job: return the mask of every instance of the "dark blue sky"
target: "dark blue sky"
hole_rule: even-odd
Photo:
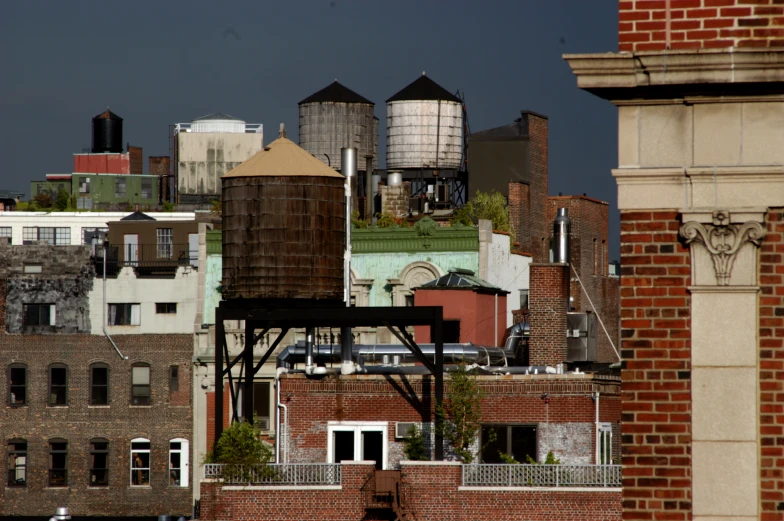
[[[291,0],[274,2],[162,1],[113,2],[16,0],[0,3],[0,158],[0,188],[29,192],[29,181],[51,173],[72,171],[72,154],[91,144],[90,119],[108,106],[124,119],[124,141],[143,147],[146,156],[169,154],[168,125],[218,111],[265,125],[265,142],[275,138],[280,121],[285,123],[291,138],[296,139],[298,119],[297,102],[335,79],[375,102],[384,137],[385,100],[423,72],[450,91],[464,91],[472,132],[509,123],[525,108],[550,116],[550,194],[586,194],[611,202],[611,253],[617,259],[618,228],[616,188],[609,171],[617,164],[616,108],[577,89],[575,79],[561,57],[562,53],[614,51],[617,47],[617,2],[613,0],[448,0]],[[384,159],[383,139],[379,140],[380,164]]]

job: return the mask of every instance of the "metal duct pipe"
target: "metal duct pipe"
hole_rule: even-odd
[[[354,366],[352,348],[353,344],[352,329],[349,327],[343,327],[341,330],[341,374],[347,375],[353,373],[355,369]]]
[[[357,172],[357,149],[350,147],[341,149],[341,172],[345,177],[346,217],[346,229],[344,259],[344,287],[346,307],[350,307],[351,287],[350,277],[351,247],[351,221],[353,192],[356,188]]]
[[[313,345],[313,328],[307,328],[306,331],[305,349],[304,352],[306,367],[306,373],[311,374],[314,366]]]
[[[554,262],[566,264],[570,263],[570,244],[571,220],[568,216],[568,208],[558,208],[556,217],[554,221]]]
[[[444,362],[453,364],[462,363],[471,363],[494,366],[506,365],[508,356],[515,356],[498,347],[478,346],[470,344],[444,344]],[[364,362],[382,363],[384,355],[391,357],[398,355],[401,363],[409,363],[418,361],[417,357],[404,345],[358,345],[352,345],[352,358],[355,362],[360,359]],[[277,366],[291,369],[297,363],[305,362],[307,371],[308,350],[306,341],[305,345],[300,343],[286,347],[277,357]],[[311,362],[337,362],[342,360],[341,354],[342,346],[335,344],[311,347]],[[435,360],[435,344],[419,344],[420,349],[428,359]]]

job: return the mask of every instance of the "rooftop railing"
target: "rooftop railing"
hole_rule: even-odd
[[[462,466],[462,486],[503,487],[593,487],[597,488],[621,486],[621,465],[616,465],[530,464],[471,464]]]
[[[244,465],[204,464],[204,479],[222,479],[225,485],[249,485],[288,486],[310,486],[341,485],[341,464],[318,463],[308,463],[304,464],[274,464],[250,466]]]

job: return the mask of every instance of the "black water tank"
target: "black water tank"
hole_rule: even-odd
[[[107,107],[106,111],[96,116],[92,120],[92,153],[120,153],[123,151],[122,138],[122,118],[111,112]]]

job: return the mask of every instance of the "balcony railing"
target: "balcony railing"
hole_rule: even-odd
[[[122,246],[109,246],[106,251],[106,270],[109,277],[115,276],[122,267],[132,267],[139,275],[150,276],[173,276],[179,266],[198,266],[198,251],[192,250],[190,244],[164,244],[130,244]],[[103,273],[103,248],[97,247],[94,258],[96,272],[100,278]]]
[[[621,465],[577,465],[559,464],[555,465],[539,464],[472,464],[462,466],[462,482],[463,486],[507,487],[621,487]]]
[[[341,464],[316,463],[318,464],[275,464],[250,466],[240,465],[204,464],[204,478],[222,479],[224,484],[284,486],[295,486],[341,485]]]

